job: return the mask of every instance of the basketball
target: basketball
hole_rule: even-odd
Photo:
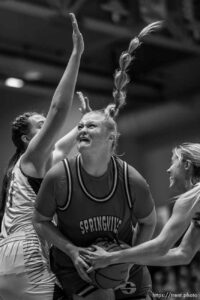
[[[129,268],[129,264],[127,263],[118,263],[120,264],[116,264],[105,267],[106,268],[97,269],[90,273],[90,278],[92,279],[92,283],[99,288],[104,289],[115,288],[126,281],[128,274]],[[105,250],[109,252],[112,252],[124,249],[130,248],[130,246],[120,241],[97,240],[96,244],[91,245],[90,250],[92,249],[93,245],[96,245],[103,248]],[[95,252],[95,248],[93,248],[94,250]]]

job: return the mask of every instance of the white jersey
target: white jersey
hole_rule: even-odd
[[[32,219],[37,192],[39,190],[42,179],[33,178],[24,174],[20,167],[21,157],[14,167],[12,172],[10,184],[7,193],[6,206],[2,224],[2,230],[0,234],[0,298],[5,299],[48,300],[52,300],[55,282],[55,276],[50,269],[49,260],[48,245],[44,240],[40,240],[33,227]]]
[[[5,238],[6,237],[14,232],[24,230],[29,230],[33,229],[32,220],[34,205],[36,198],[37,193],[39,189],[42,179],[33,178],[25,175],[21,169],[20,165],[21,157],[14,167],[12,171],[11,179],[7,194],[6,205],[5,211],[2,223],[1,236]]]

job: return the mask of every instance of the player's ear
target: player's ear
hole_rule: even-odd
[[[115,137],[114,133],[110,133],[109,137],[110,138],[108,139],[113,141],[115,138]]]
[[[22,134],[21,139],[25,144],[29,143],[30,140],[27,135],[23,135]]]
[[[185,160],[184,162],[184,166],[185,170],[189,170],[192,166],[192,162],[189,160]]]

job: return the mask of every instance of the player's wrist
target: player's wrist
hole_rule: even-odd
[[[109,252],[106,258],[106,261],[107,265],[119,263],[119,255],[117,255],[117,252],[111,252],[110,254]]]
[[[82,55],[83,51],[80,50],[76,48],[74,48],[72,53],[72,57],[73,55],[76,59],[80,59]]]
[[[73,261],[74,259],[74,258],[76,255],[77,251],[77,247],[76,247],[72,244],[71,243],[67,243],[66,245],[65,243],[65,251],[64,251]]]

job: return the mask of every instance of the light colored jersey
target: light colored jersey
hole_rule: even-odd
[[[49,263],[48,246],[46,242],[40,240],[33,227],[32,220],[35,200],[41,184],[42,179],[34,178],[24,174],[20,167],[21,157],[14,167],[12,172],[10,184],[7,193],[6,206],[2,224],[2,231],[0,235],[0,299],[13,300],[52,300],[55,282],[55,277],[50,268]]]
[[[12,172],[10,185],[9,185],[7,194],[6,205],[5,211],[2,223],[1,234],[4,238],[5,237],[16,231],[27,230],[28,228],[33,229],[32,221],[35,199],[41,183],[42,179],[38,178],[34,178],[25,175],[21,169],[20,165],[21,157],[14,167]]]

